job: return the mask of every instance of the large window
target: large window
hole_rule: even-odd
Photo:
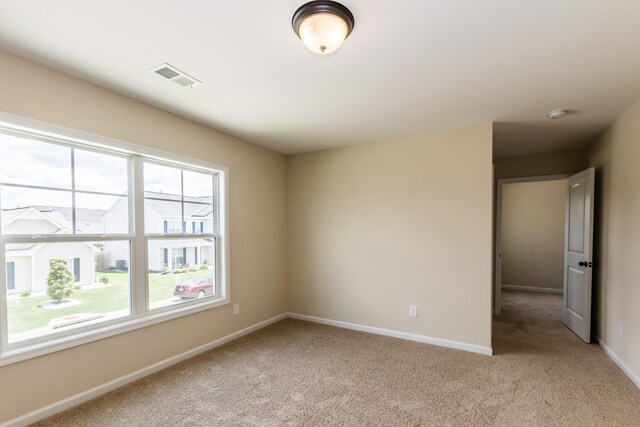
[[[164,158],[156,152],[148,153],[144,148],[0,115],[0,283],[5,291],[0,293],[0,364],[17,354],[27,354],[34,349],[74,342],[74,338],[93,334],[97,338],[225,303],[228,287],[225,276],[227,262],[224,199],[225,168],[175,156]]]

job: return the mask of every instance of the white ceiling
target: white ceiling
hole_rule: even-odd
[[[20,55],[284,153],[298,153],[330,147],[388,139],[488,121],[496,121],[495,156],[504,156],[585,146],[640,96],[640,2],[636,0],[392,0],[343,0],[356,17],[355,30],[335,56],[320,59],[307,52],[290,27],[291,14],[306,0],[209,0],[117,0],[106,2],[79,0],[0,0],[0,48]],[[195,88],[183,88],[148,71],[166,61],[205,83]],[[547,121],[544,113],[557,108],[569,108],[576,111],[562,121]]]

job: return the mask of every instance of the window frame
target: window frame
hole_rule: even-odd
[[[62,235],[0,235],[0,330],[0,366],[9,364],[127,332],[230,303],[228,201],[228,167],[210,162],[46,123],[6,113],[0,111],[0,133],[6,134],[128,158],[128,184],[127,193],[129,213],[128,234],[76,234],[75,211],[72,234]],[[130,297],[130,315],[98,323],[75,327],[67,331],[58,331],[32,339],[12,343],[8,343],[8,331],[5,244],[35,242],[51,243],[105,241],[109,240],[129,241],[130,249],[129,265]],[[145,234],[144,223],[144,194],[143,163],[148,161],[168,165],[197,172],[211,174],[214,180],[213,191],[213,216],[217,224],[212,233],[156,234]],[[215,281],[218,294],[214,297],[200,299],[153,310],[149,308],[148,257],[148,239],[197,238],[212,238],[215,243]]]

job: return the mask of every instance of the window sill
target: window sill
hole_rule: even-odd
[[[99,340],[118,335],[192,314],[230,304],[229,298],[221,298],[196,304],[190,304],[185,307],[177,307],[173,310],[157,313],[152,311],[138,317],[130,316],[117,323],[103,326],[97,326],[92,330],[57,338],[31,345],[22,346],[18,348],[4,350],[0,357],[0,367],[63,350],[86,344]]]

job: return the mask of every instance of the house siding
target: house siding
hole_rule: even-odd
[[[99,220],[77,220],[76,229],[76,233],[83,234],[101,234],[105,233],[103,221]]]
[[[91,284],[95,282],[94,256],[94,249],[90,246],[84,243],[61,243],[57,244],[49,244],[45,245],[35,253],[33,258],[34,262],[33,269],[33,291],[47,290],[47,282],[50,266],[50,260],[60,258],[66,259],[80,258],[80,281],[75,284],[82,285]],[[70,270],[73,267],[69,265]]]
[[[52,234],[59,230],[59,228],[41,218],[27,219],[18,219],[7,225],[2,228],[3,234],[13,235],[30,234],[28,235],[37,234]]]

